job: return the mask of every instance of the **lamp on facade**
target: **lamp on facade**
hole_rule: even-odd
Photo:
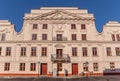
[[[38,66],[38,79],[40,75],[40,61],[37,62]]]

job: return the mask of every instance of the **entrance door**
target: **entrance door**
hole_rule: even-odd
[[[41,75],[47,75],[47,63],[42,63],[41,66]]]
[[[56,50],[57,58],[62,58],[63,50],[62,49],[58,49]]]
[[[73,63],[72,66],[72,75],[78,75],[78,64],[77,63]]]

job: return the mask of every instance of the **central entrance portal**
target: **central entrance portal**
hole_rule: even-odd
[[[63,49],[56,49],[56,58],[58,59],[62,59],[63,55]],[[60,76],[59,73],[61,70],[62,72],[62,64],[63,63],[59,62],[57,64],[57,75]]]

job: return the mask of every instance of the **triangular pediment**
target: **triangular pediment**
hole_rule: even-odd
[[[68,12],[69,11],[57,10],[47,13],[45,13],[35,17],[31,18],[28,19],[39,19],[52,20],[70,20],[81,19],[85,19],[85,18],[76,14]]]

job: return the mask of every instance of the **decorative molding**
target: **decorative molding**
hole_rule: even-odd
[[[67,11],[61,10],[53,10],[55,11],[50,11],[52,12],[42,14],[35,17],[24,17],[25,20],[29,19],[30,20],[89,20],[87,21],[92,20],[96,19],[95,18],[91,17],[83,17],[77,14],[72,13]]]
[[[64,48],[66,46],[62,44],[56,44],[55,47],[58,48]]]
[[[71,46],[71,44],[68,44],[68,46]]]

